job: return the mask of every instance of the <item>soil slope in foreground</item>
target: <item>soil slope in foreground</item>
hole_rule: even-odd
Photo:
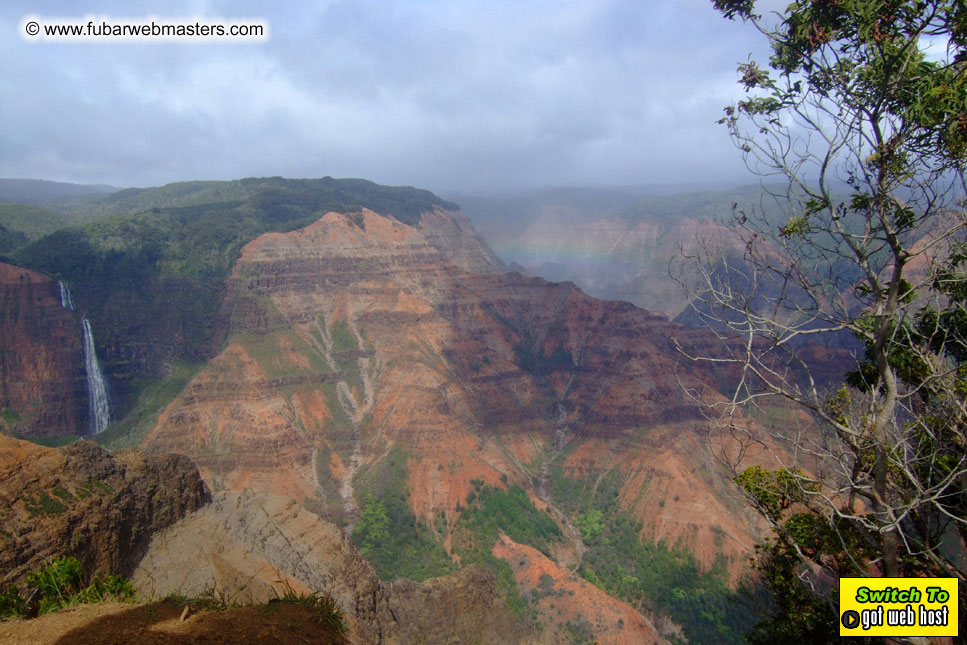
[[[276,643],[283,644],[311,643],[324,645],[347,643],[334,626],[323,620],[313,611],[295,603],[273,603],[265,606],[231,608],[221,611],[204,611],[190,613],[182,620],[184,607],[167,601],[140,604],[106,603],[79,606],[30,620],[19,619],[0,622],[0,642],[36,645],[92,645],[136,643],[140,645],[183,643],[229,644],[244,643]]]

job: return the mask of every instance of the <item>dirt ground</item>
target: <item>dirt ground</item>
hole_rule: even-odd
[[[77,606],[33,619],[15,619],[0,621],[0,643],[24,645],[89,645],[184,643],[201,644],[272,643],[298,644],[303,643],[341,644],[346,642],[329,623],[321,622],[318,615],[298,604],[272,603],[263,606],[241,607],[220,610],[192,612],[182,621],[184,607],[167,601],[132,604],[110,602]]]

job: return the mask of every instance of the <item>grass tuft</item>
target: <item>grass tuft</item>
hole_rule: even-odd
[[[102,602],[110,598],[122,600],[132,599],[135,595],[135,591],[128,581],[116,575],[94,576],[85,587],[86,576],[78,559],[74,557],[58,557],[49,561],[43,569],[32,572],[27,576],[27,590],[23,593],[17,585],[10,585],[6,592],[0,593],[0,617],[17,616],[33,616],[40,615],[78,604]]]
[[[282,582],[284,589],[282,595],[275,591],[277,597],[269,603],[286,603],[300,605],[308,611],[316,615],[318,624],[329,624],[340,636],[345,637],[346,628],[344,616],[334,599],[330,594],[317,591],[309,593],[299,593],[292,589],[287,580]]]

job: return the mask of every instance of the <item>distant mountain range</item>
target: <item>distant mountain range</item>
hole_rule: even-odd
[[[37,205],[67,199],[93,195],[101,195],[119,190],[115,187],[107,185],[99,185],[77,184],[34,179],[20,179],[0,178],[0,201]]]

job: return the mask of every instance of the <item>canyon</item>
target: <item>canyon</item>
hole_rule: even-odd
[[[710,338],[623,303],[594,300],[573,286],[507,273],[466,271],[428,243],[419,230],[366,210],[359,225],[349,216],[331,212],[304,230],[260,237],[243,248],[228,285],[224,316],[231,321],[226,346],[164,411],[143,444],[148,451],[191,455],[213,489],[255,487],[320,505],[350,523],[356,514],[354,486],[361,470],[375,472],[394,445],[407,452],[410,502],[417,517],[428,518],[441,511],[451,525],[475,478],[499,486],[502,476],[531,489],[538,502],[544,465],[557,462],[572,479],[595,478],[617,466],[628,479],[623,497],[641,516],[660,517],[648,527],[649,538],[686,541],[709,566],[720,551],[711,545],[721,529],[729,536],[725,548],[735,561],[752,546],[749,530],[733,519],[743,514],[701,451],[712,431],[682,387],[714,391],[715,373],[683,364],[673,338],[688,348],[714,352]],[[662,498],[682,503],[674,512],[657,512]]]
[[[706,417],[704,405],[725,398],[736,375],[720,367],[689,361],[686,354],[721,356],[729,349],[705,330],[688,328],[625,302],[592,298],[571,283],[555,283],[510,271],[497,259],[456,206],[425,194],[369,187],[347,208],[327,208],[336,189],[344,202],[360,185],[270,179],[170,188],[111,198],[111,204],[138,199],[138,219],[110,223],[114,232],[146,226],[163,215],[179,223],[170,239],[181,240],[203,221],[214,231],[254,212],[271,223],[218,250],[204,280],[174,242],[132,246],[131,255],[97,260],[103,272],[147,256],[152,260],[112,286],[67,265],[50,246],[68,240],[86,254],[105,253],[73,231],[26,248],[11,258],[52,273],[1,265],[3,377],[4,432],[29,437],[87,435],[90,422],[78,315],[90,319],[112,401],[112,425],[96,438],[107,446],[138,445],[145,465],[174,454],[194,465],[212,499],[149,527],[153,539],[116,562],[148,594],[195,591],[214,584],[263,602],[282,579],[293,588],[334,593],[360,642],[403,642],[417,633],[510,642],[553,642],[585,633],[614,642],[661,642],[696,629],[670,600],[672,589],[647,592],[641,582],[624,603],[608,581],[616,554],[592,527],[594,516],[628,527],[622,539],[707,579],[725,594],[746,574],[749,555],[765,529],[737,494],[721,457],[739,453],[729,432]],[[433,628],[419,608],[439,597],[457,604],[453,626]],[[380,549],[412,568],[405,574],[364,558]],[[78,312],[62,308],[56,280],[65,280],[74,290]],[[520,515],[552,528],[536,537],[511,519]],[[768,462],[768,446],[741,459]],[[169,577],[177,569],[198,574],[189,580]],[[204,567],[183,559],[190,556],[221,564]],[[484,625],[472,621],[481,611],[496,618]],[[311,567],[293,553],[312,553]]]

